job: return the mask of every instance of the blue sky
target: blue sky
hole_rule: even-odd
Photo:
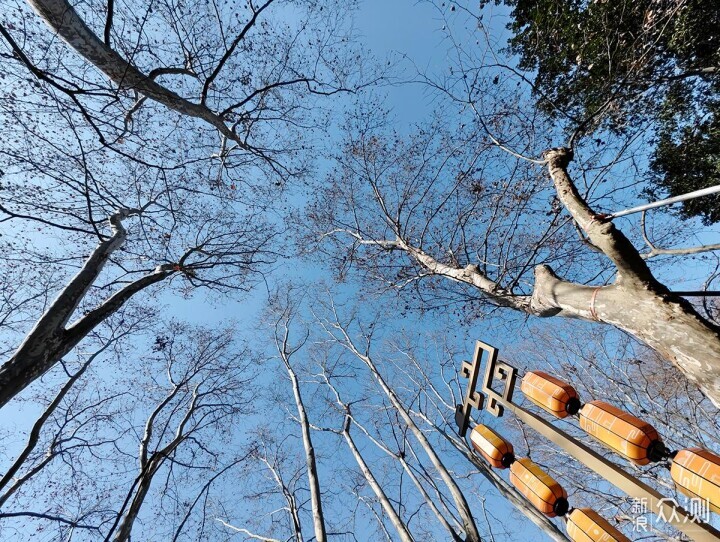
[[[361,3],[356,20],[357,31],[372,55],[383,62],[388,58],[405,68],[403,77],[410,78],[414,75],[412,64],[431,74],[437,75],[449,65],[447,61],[452,49],[442,29],[444,23],[437,9],[428,3],[411,0],[368,0]],[[206,301],[202,293],[197,293],[187,300],[165,295],[162,300],[173,315],[208,324],[234,319],[239,321],[248,339],[257,338],[256,323],[265,304],[266,292],[262,284],[243,301]],[[424,120],[434,109],[434,95],[420,84],[406,84],[385,87],[381,91],[386,97],[385,103],[399,123],[400,130],[409,130],[412,124]],[[517,334],[527,333],[529,328],[520,323],[514,333],[508,333],[505,328],[489,328],[489,324],[481,323],[459,337],[458,341],[465,341],[468,358],[473,349],[472,338],[491,338],[494,345],[502,347],[517,340]],[[297,277],[311,281],[330,278],[315,265],[302,263],[294,259],[279,262],[273,281]],[[448,318],[433,323],[413,315],[395,325],[399,333],[403,325],[412,328],[451,328],[453,322]],[[510,517],[511,507],[489,489],[488,496],[496,517],[505,518]],[[21,425],[31,424],[33,418],[26,413],[20,414],[16,404],[11,404],[4,414]],[[527,521],[522,524],[527,526],[521,535],[524,539],[533,540],[542,538]],[[493,20],[494,29],[499,31],[503,25],[497,20]],[[340,137],[339,133],[328,134],[332,140]],[[138,351],[137,360],[128,360],[132,363],[142,359],[142,353]],[[329,164],[318,164],[321,171]],[[679,280],[682,274],[679,269],[676,274]],[[18,437],[17,445],[24,440]],[[407,61],[400,60],[406,54]],[[5,453],[12,453],[7,447]],[[345,293],[353,293],[350,288]],[[622,226],[632,219],[627,219]]]

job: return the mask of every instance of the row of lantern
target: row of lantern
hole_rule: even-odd
[[[566,526],[569,537],[575,542],[631,542],[627,538],[594,510],[586,508],[576,508],[570,509],[566,491],[559,483],[528,458],[515,458],[512,444],[484,425],[478,424],[473,428],[470,438],[473,446],[494,468],[510,468],[510,481],[535,507],[548,517],[567,516]]]
[[[578,414],[580,427],[587,433],[612,450],[638,465],[643,465],[669,458],[673,460],[670,467],[671,475],[679,490],[688,497],[706,499],[712,511],[720,514],[720,456],[700,448],[692,448],[672,452],[664,445],[660,436],[652,425],[602,401],[593,401],[582,405],[575,389],[569,384],[541,371],[526,373],[522,380],[521,389],[526,397],[541,408],[559,418]]]
[[[582,429],[612,450],[640,466],[672,457],[671,475],[681,492],[690,497],[706,499],[711,510],[720,513],[720,456],[696,447],[672,453],[666,448],[656,430],[649,424],[605,402],[595,401],[582,405],[575,389],[570,385],[544,372],[534,371],[526,374],[522,381],[521,390],[533,403],[560,419],[577,414]],[[486,426],[479,424],[471,431],[472,446],[495,468],[510,468],[510,481],[536,508],[549,517],[567,515],[567,531],[572,540],[579,542],[597,542],[611,540],[622,542],[629,540],[592,509],[570,509],[566,492],[561,485],[528,458],[515,458],[511,444]]]

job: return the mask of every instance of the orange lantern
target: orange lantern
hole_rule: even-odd
[[[564,418],[569,415],[576,414],[580,408],[580,401],[576,390],[570,385],[542,371],[527,372],[521,383],[521,390],[531,401],[551,414],[559,418]]]
[[[567,527],[567,531],[570,538],[575,542],[632,542],[614,527],[605,519],[593,510],[585,508],[581,509],[573,509],[568,516]]]
[[[638,465],[645,465],[651,462],[663,459],[667,452],[656,430],[649,424],[607,403],[600,401],[593,401],[584,405],[579,412],[580,426],[589,434],[618,453]]]
[[[521,458],[512,463],[510,470],[510,481],[536,508],[549,517],[561,516],[567,513],[569,506],[566,492],[561,485],[528,458]]]
[[[711,510],[720,514],[720,456],[700,448],[692,448],[677,452],[672,462],[671,469],[671,476],[677,485],[680,492],[692,498],[707,499]]]
[[[471,433],[470,438],[473,448],[477,451],[495,468],[507,468],[514,462],[513,446],[487,426],[478,423],[473,429]]]

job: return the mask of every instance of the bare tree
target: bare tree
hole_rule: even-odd
[[[247,349],[239,349],[233,338],[234,330],[229,328],[218,333],[197,329],[184,332],[192,335],[185,338],[181,330],[173,329],[170,336],[158,346],[167,362],[168,392],[148,416],[139,446],[139,472],[121,507],[121,513],[112,527],[112,541],[124,542],[130,539],[131,532],[156,477],[163,467],[171,469],[178,468],[207,469],[202,463],[202,456],[207,455],[206,460],[213,460],[214,452],[202,444],[227,426],[237,421],[240,415],[248,412],[253,396],[249,384],[255,376],[251,370],[252,358]],[[183,449],[190,443],[197,448],[189,454]]]
[[[403,379],[390,387],[370,353],[374,332],[378,327],[377,321],[366,327],[357,322],[353,327],[358,337],[353,340],[350,330],[351,321],[343,321],[335,306],[331,302],[329,319],[322,321],[323,328],[340,344],[369,368],[397,416],[416,439],[449,490],[459,515],[465,524],[467,514],[475,522],[463,493],[455,481],[458,476],[457,471],[451,472],[444,466],[437,450],[437,444],[431,443],[425,432],[432,434],[436,443],[438,439],[450,445],[452,450],[460,453],[497,491],[552,540],[567,541],[566,535],[551,521],[527,503],[523,496],[480,458],[476,454],[468,442],[458,437],[454,427],[454,413],[461,396],[455,357],[447,352],[442,352],[449,374],[445,373],[445,364],[439,379],[447,390],[443,392],[437,384],[438,374],[429,361],[419,361],[415,354],[412,340],[390,339],[386,348],[390,356],[399,356],[391,362],[398,370]],[[400,390],[405,390],[410,398],[405,404],[400,396]],[[360,341],[363,345],[360,351],[357,345]],[[467,534],[467,540],[473,535]],[[468,507],[464,512],[462,506]]]
[[[142,276],[124,282],[118,290],[92,308],[74,322],[68,323],[100,276],[106,264],[123,245],[127,234],[122,222],[128,216],[141,213],[150,206],[132,210],[122,208],[110,217],[111,234],[101,240],[76,276],[67,283],[27,335],[12,357],[0,367],[0,406],[4,405],[70,351],[93,330],[134,296],[145,289],[174,275],[184,276],[190,284],[214,287],[236,287],[239,278],[241,287],[247,273],[261,261],[262,247],[267,241],[267,237],[240,230],[221,218],[208,220],[197,233],[195,246],[188,248],[175,262],[159,263],[151,272],[135,271]]]
[[[26,508],[36,492],[41,495],[35,506],[46,503],[47,509],[35,517],[51,527],[55,524],[64,529],[62,539],[73,539],[71,523],[82,523],[106,540],[129,540],[131,532],[141,532],[137,524],[143,522],[141,510],[153,507],[154,523],[142,527],[159,536],[177,539],[189,529],[202,533],[208,520],[207,500],[199,506],[219,479],[246,461],[253,448],[235,453],[230,438],[222,434],[246,413],[255,396],[250,383],[255,376],[253,355],[234,339],[234,329],[215,331],[172,324],[154,342],[154,352],[146,352],[145,358],[164,365],[167,382],[151,375],[153,371],[138,371],[127,379],[132,388],[122,392],[105,393],[99,389],[97,376],[79,385],[80,376],[74,374],[33,428],[30,441],[35,447],[37,438],[48,447],[37,451],[26,448],[12,467],[17,475],[3,494],[3,530],[9,532],[14,527],[9,518],[32,517],[33,507]],[[138,345],[137,328],[124,331]],[[84,486],[97,490],[97,499],[91,499]],[[89,365],[86,361],[80,368],[83,373]],[[79,502],[72,502],[76,492]]]
[[[333,431],[340,434],[345,441],[355,460],[361,473],[367,484],[371,489],[387,517],[397,533],[399,539],[405,542],[412,542],[414,539],[409,530],[406,524],[401,518],[363,456],[351,434],[352,418],[351,405],[343,402],[337,390],[331,383],[330,378],[326,377],[325,382],[332,391],[336,398],[337,405],[345,414],[341,430]]]
[[[27,10],[18,7],[16,16],[0,30],[14,57],[34,78],[68,98],[68,102],[81,110],[105,144],[116,148],[117,138],[137,129],[136,121],[149,100],[211,127],[221,135],[220,158],[224,161],[256,159],[276,173],[293,174],[293,169],[288,160],[297,148],[289,132],[300,135],[302,130],[321,121],[309,98],[356,89],[356,70],[348,63],[340,44],[347,50],[349,33],[343,18],[347,6],[336,7],[332,2],[289,2],[266,0],[239,5],[214,2],[201,6],[187,6],[162,0],[137,5],[98,2],[82,5],[63,0],[33,0],[27,3],[51,32],[38,31]],[[67,45],[80,56],[68,62],[56,62],[60,54],[67,60]],[[113,112],[112,116],[98,114],[97,101]],[[53,36],[59,36],[66,44],[53,44]],[[39,54],[49,44],[50,55]]]
[[[295,346],[290,346],[290,329],[295,315],[292,302],[288,297],[280,308],[281,312],[275,324],[275,342],[278,353],[288,373],[291,383],[298,415],[298,420],[302,433],[303,446],[306,458],[306,467],[311,499],[311,504],[315,539],[319,542],[325,542],[327,538],[325,527],[325,522],[322,505],[322,496],[316,459],[311,433],[311,428],[297,375],[291,364],[291,357],[302,348],[307,340],[307,336]]]
[[[351,125],[348,142],[339,160],[338,178],[310,211],[324,254],[332,254],[342,273],[353,267],[399,290],[415,291],[414,301],[423,308],[446,307],[452,303],[465,304],[465,310],[511,310],[525,316],[578,318],[611,325],[636,337],[673,363],[714,402],[720,405],[720,329],[703,316],[685,299],[669,290],[649,267],[648,260],[609,218],[591,207],[567,172],[574,153],[568,149],[552,149],[539,162],[548,165],[554,191],[548,190],[546,178],[532,161],[514,157],[487,137],[477,121],[470,127],[445,130],[439,122],[422,129],[407,142],[377,126],[383,122],[360,112]],[[610,166],[596,159],[585,164],[586,171],[599,166],[601,177]],[[570,279],[560,279],[551,266],[560,267]]]
[[[325,324],[326,330],[347,349],[367,366],[378,385],[418,442],[451,494],[456,508],[462,520],[467,541],[479,542],[480,535],[467,502],[463,493],[446,467],[428,440],[405,409],[398,396],[388,384],[378,370],[370,354],[370,345],[372,332],[365,336],[365,343],[361,351],[349,334],[346,324],[340,322],[339,316],[333,307],[333,319]]]

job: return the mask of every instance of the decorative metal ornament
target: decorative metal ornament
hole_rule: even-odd
[[[511,403],[517,375],[517,369],[498,359],[498,350],[482,341],[476,341],[475,351],[472,362],[462,361],[461,375],[469,379],[464,404],[456,406],[455,420],[461,436],[465,436],[469,425],[470,415],[473,407],[478,410],[484,409],[496,417],[501,417],[504,412],[504,404]],[[480,384],[483,393],[476,391],[480,368],[483,357],[487,358],[486,369]],[[494,378],[504,382],[503,392],[497,392],[492,387]],[[485,406],[485,395],[489,399]]]
[[[558,427],[543,418],[513,402],[512,397],[518,370],[499,359],[497,349],[481,341],[477,341],[472,362],[463,361],[461,374],[469,380],[464,403],[456,406],[455,418],[461,437],[466,435],[473,407],[479,410],[483,409],[497,417],[502,416],[505,409],[510,410],[518,419],[608,481],[631,498],[643,500],[649,512],[661,517],[696,542],[720,542],[720,531],[707,523],[703,523],[671,499],[666,498],[656,490],[618,466],[602,455]],[[657,446],[648,447],[648,459],[657,453],[665,457],[669,455],[660,441]],[[483,358],[486,364],[483,379],[479,378]],[[518,460],[511,467],[511,479],[513,468],[520,469]],[[496,380],[502,384],[502,390],[495,389]]]
[[[521,458],[513,462],[510,468],[510,481],[539,511],[549,517],[564,516],[570,507],[567,500],[567,494],[563,487],[548,474],[528,458]]]
[[[632,542],[624,535],[614,527],[605,519],[592,509],[584,508],[574,509],[568,514],[566,528],[569,536],[573,542]]]
[[[542,371],[533,371],[525,374],[521,383],[521,390],[529,400],[557,418],[563,418],[577,413],[581,406],[578,394],[574,387]]]

